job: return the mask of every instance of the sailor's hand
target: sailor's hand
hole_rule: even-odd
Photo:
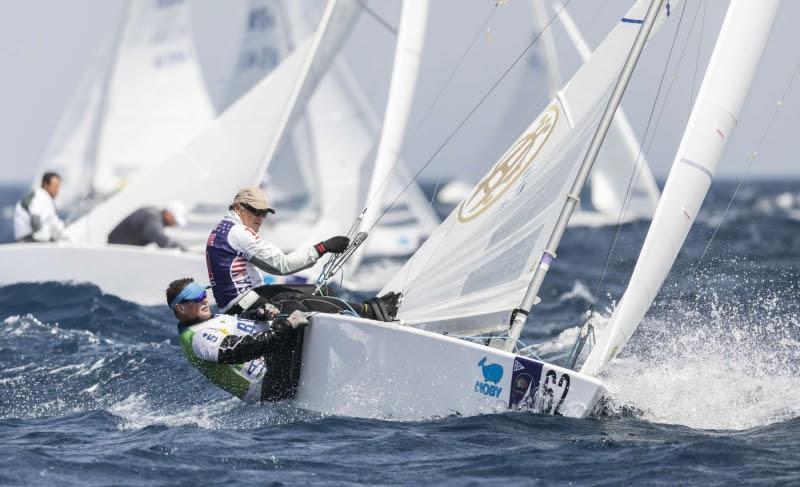
[[[308,326],[309,322],[306,313],[297,310],[288,315],[279,315],[273,320],[272,327],[273,330],[279,333],[289,331],[298,330]]]
[[[318,243],[315,247],[321,257],[324,253],[342,253],[350,246],[350,239],[345,236],[336,236],[322,242]]]

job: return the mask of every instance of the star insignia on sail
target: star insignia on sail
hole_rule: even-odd
[[[558,104],[551,104],[531,125],[531,129],[519,138],[485,177],[477,185],[470,196],[462,202],[458,210],[458,219],[460,223],[465,223],[484,213],[489,207],[503,196],[530,168],[556,126],[560,111]]]

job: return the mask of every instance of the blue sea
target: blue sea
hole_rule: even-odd
[[[178,345],[174,320],[166,306],[145,307],[105,294],[91,284],[22,284],[0,287],[0,485],[353,484],[671,485],[800,484],[800,181],[767,181],[744,184],[729,207],[737,182],[725,181],[714,185],[677,264],[632,343],[602,377],[610,392],[609,407],[593,418],[580,420],[518,412],[468,417],[457,416],[410,422],[321,416],[284,405],[244,405],[209,384],[184,360]],[[617,227],[569,229],[545,284],[542,303],[532,315],[522,339],[549,360],[564,363],[584,311],[596,300],[595,310],[607,315],[622,293],[648,224],[640,222],[623,225],[602,274]],[[16,197],[3,190],[3,206]]]

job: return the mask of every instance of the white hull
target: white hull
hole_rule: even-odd
[[[498,412],[516,408],[575,417],[584,417],[590,414],[604,393],[604,387],[597,379],[569,370],[463,340],[392,323],[384,323],[346,316],[318,314],[312,318],[312,325],[306,330],[299,390],[294,402],[300,408],[331,415],[408,420],[445,416],[453,414],[470,415]]]
[[[0,261],[4,263],[0,269],[0,286],[19,283],[55,281],[62,282],[88,282],[96,285],[105,292],[144,305],[164,304],[166,286],[172,280],[183,277],[190,277],[203,282],[208,282],[206,265],[202,255],[189,254],[175,250],[118,245],[35,244],[34,243],[0,245]]]

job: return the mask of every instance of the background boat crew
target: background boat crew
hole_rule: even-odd
[[[16,204],[14,214],[14,237],[16,241],[33,242],[45,242],[63,240],[67,239],[64,233],[65,225],[56,213],[55,199],[60,189],[61,176],[54,172],[45,172],[41,180],[41,186],[28,193]]]
[[[165,227],[185,226],[187,222],[185,205],[178,201],[169,202],[163,209],[152,206],[140,208],[129,215],[118,224],[110,233],[108,237],[108,243],[129,245],[144,246],[154,244],[162,248],[184,248],[179,243],[171,239],[164,231]]]
[[[240,190],[236,195],[225,216],[211,232],[207,242],[206,259],[211,285],[216,303],[223,311],[234,300],[248,290],[263,284],[262,272],[277,275],[285,275],[292,274],[312,266],[326,253],[342,253],[349,245],[349,239],[344,236],[335,236],[315,245],[288,253],[284,253],[276,246],[262,239],[257,233],[266,215],[275,211],[269,206],[265,193],[259,187],[248,187]]]
[[[269,316],[270,321],[256,321],[244,320],[232,315],[212,315],[206,293],[208,286],[197,283],[189,277],[171,282],[166,291],[167,303],[178,320],[178,330],[184,356],[210,381],[219,387],[247,402],[272,401],[287,399],[293,396],[297,383],[291,379],[299,371],[298,354],[293,353],[303,343],[297,339],[299,331],[308,324],[304,314],[298,311],[288,316]]]

